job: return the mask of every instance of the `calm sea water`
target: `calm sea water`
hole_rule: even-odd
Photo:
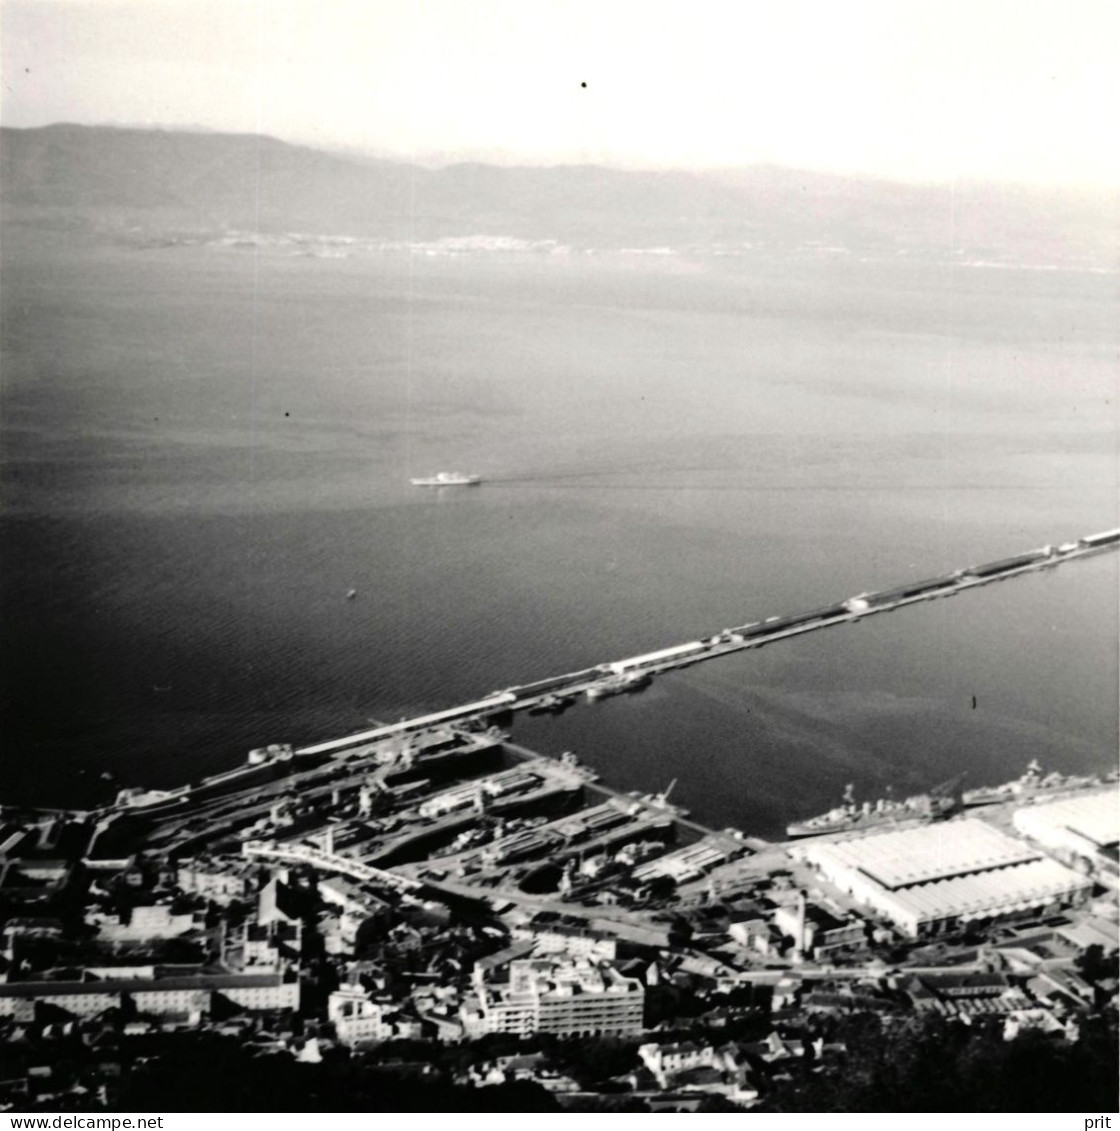
[[[1106,275],[835,261],[650,260],[623,256],[316,259],[191,248],[120,250],[14,230],[6,236],[3,300],[3,799],[40,804],[85,804],[124,784],[168,785],[237,763],[252,744],[322,738],[522,682],[1117,524],[1117,277]],[[674,796],[704,820],[772,835],[790,818],[829,808],[849,780],[870,796],[927,787],[967,769],[971,785],[1007,779],[1033,757],[1064,771],[1109,769],[1117,760],[1117,557],[1111,554],[664,677],[645,693],[515,724],[518,738],[547,750],[573,749],[621,788],[661,788],[679,778]],[[407,486],[408,475],[458,467],[486,476],[479,490],[423,493]]]

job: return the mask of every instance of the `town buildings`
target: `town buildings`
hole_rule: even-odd
[[[500,981],[493,968],[476,974],[474,984],[477,1005],[463,1007],[464,1027],[469,1034],[506,1033],[526,1035],[536,1032],[560,1034],[622,1034],[642,1032],[646,989],[638,979],[624,976],[608,963],[543,957],[510,960]]]
[[[419,1018],[410,1018],[388,1002],[378,1000],[360,984],[351,983],[342,986],[329,997],[328,1018],[333,1024],[338,1041],[347,1046],[405,1038],[419,1038],[424,1028]]]
[[[0,984],[0,1016],[20,1020],[34,1020],[37,1003],[80,1017],[97,1015],[111,1008],[142,1016],[209,1014],[214,1008],[216,999],[223,999],[250,1012],[299,1009],[301,985],[296,977],[279,973],[197,974],[157,977],[154,970],[150,976],[130,978],[107,978],[84,981],[23,981]]]
[[[370,1064],[398,1055],[402,1038],[473,1085],[532,1081],[559,1097],[622,1088],[651,1107],[695,1105],[708,1096],[751,1107],[781,1078],[817,1069],[816,1037],[856,1013],[887,1026],[935,1015],[966,1024],[998,1021],[1012,1035],[1037,1026],[1061,1041],[1077,1037],[1084,1015],[1116,1000],[1117,893],[1108,880],[1115,825],[1099,787],[988,820],[973,816],[923,826],[771,845],[724,833],[652,839],[674,816],[642,799],[616,796],[574,812],[571,781],[545,805],[536,786],[554,772],[539,762],[465,781],[452,775],[378,788],[347,759],[314,789],[230,802],[221,822],[176,815],[162,842],[98,859],[96,870],[52,855],[66,835],[44,847],[39,829],[8,822],[4,930],[0,977],[0,1037],[66,1025],[123,1041],[154,1033],[243,1037],[248,1056],[285,1053],[312,1064],[335,1045],[334,1056]],[[620,1054],[609,1078],[573,1052],[598,1035]],[[501,1055],[470,1042],[502,1034]],[[349,814],[363,812],[361,836],[350,836]]]

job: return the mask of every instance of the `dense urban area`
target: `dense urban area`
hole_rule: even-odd
[[[790,828],[791,841],[771,844],[735,829],[707,830],[671,801],[672,786],[656,796],[611,791],[573,754],[548,759],[510,740],[507,715],[489,709],[449,720],[424,718],[300,750],[279,744],[251,751],[244,766],[175,790],[122,789],[113,804],[90,812],[4,810],[0,834],[0,905],[4,945],[0,979],[1,1103],[5,1110],[260,1110],[262,1094],[274,1109],[495,1110],[1050,1110],[1116,1107],[1118,820],[1116,775],[1071,777],[1031,765],[1012,783],[961,791],[959,782],[904,801],[859,802],[849,793],[836,810]]]

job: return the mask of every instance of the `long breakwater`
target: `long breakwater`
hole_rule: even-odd
[[[849,623],[919,602],[959,595],[972,589],[1029,572],[1046,569],[1120,546],[1120,529],[1115,529],[925,579],[866,593],[802,613],[774,617],[723,630],[686,643],[501,690],[466,704],[297,749],[296,755],[332,754],[350,747],[447,725],[465,725],[520,711],[547,711],[561,709],[579,696],[594,699],[613,694],[639,690],[657,674],[841,624]]]

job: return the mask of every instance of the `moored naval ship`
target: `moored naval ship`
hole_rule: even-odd
[[[1099,777],[1092,775],[1075,776],[1052,772],[1044,775],[1040,764],[1035,758],[1028,765],[1021,778],[997,786],[983,787],[965,791],[962,795],[962,803],[966,808],[1017,800],[1030,800],[1042,795],[1099,784]]]
[[[912,796],[900,801],[887,798],[857,803],[854,798],[854,786],[849,783],[844,792],[842,805],[826,813],[787,826],[787,836],[793,838],[863,830],[896,823],[917,821],[927,823],[949,815],[956,808],[957,802],[955,797],[946,792],[941,792],[942,787],[929,793]]]
[[[436,487],[451,486],[474,486],[481,483],[481,476],[459,472],[439,472],[431,476],[410,478],[410,483],[414,486]]]

